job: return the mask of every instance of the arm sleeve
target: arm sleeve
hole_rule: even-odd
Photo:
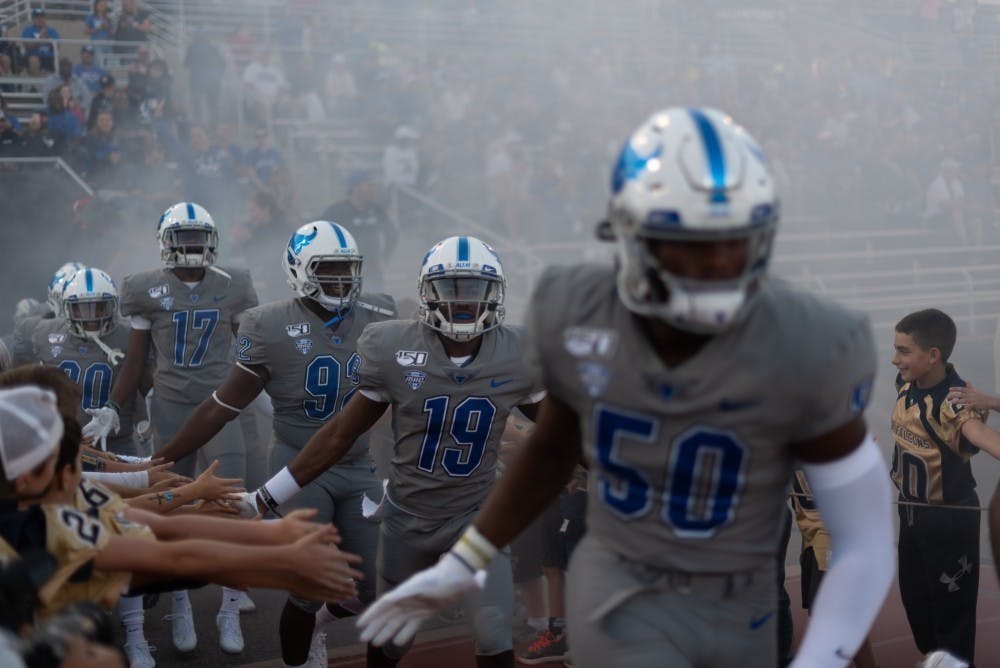
[[[125,276],[122,282],[121,289],[121,304],[120,308],[122,315],[126,317],[139,316],[145,316],[147,310],[143,305],[139,291],[139,286],[136,285],[135,275]],[[135,327],[141,330],[142,327]]]
[[[791,668],[842,668],[848,665],[869,631],[886,597],[895,572],[891,490],[884,460],[870,433],[858,448],[841,459],[820,464],[803,464],[803,468],[832,542],[832,565],[823,578],[813,606],[810,623]]]
[[[108,482],[132,488],[141,489],[149,488],[149,480],[147,471],[115,472],[91,472],[85,471],[83,475],[86,480],[104,483]]]
[[[835,312],[829,326],[817,326],[824,333],[812,344],[830,352],[829,355],[813,355],[800,377],[823,378],[822,382],[816,384],[805,399],[808,403],[803,413],[804,420],[795,436],[795,441],[807,441],[829,432],[845,424],[865,410],[870,399],[876,371],[877,359],[873,334],[867,316],[846,310]],[[830,373],[830,369],[836,369],[836,373]]]

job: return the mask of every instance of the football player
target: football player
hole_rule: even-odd
[[[358,353],[358,339],[367,324],[393,318],[396,306],[389,295],[361,295],[363,258],[352,235],[343,226],[331,221],[314,221],[299,227],[282,250],[282,264],[295,297],[249,309],[241,318],[237,341],[237,362],[222,385],[194,411],[176,435],[156,456],[175,461],[197,450],[244,410],[265,389],[274,405],[274,443],[271,450],[270,473],[284,469],[304,447],[316,430],[342,409],[358,388],[361,359]],[[281,514],[300,507],[319,509],[318,520],[335,524],[343,538],[345,549],[362,556],[365,577],[359,584],[361,602],[368,605],[374,597],[374,564],[378,535],[377,524],[361,516],[362,500],[366,492],[371,496],[380,492],[366,438],[361,438],[335,467],[325,470],[294,499],[280,505]],[[354,614],[336,603],[326,604],[291,596],[286,603],[279,626],[284,664],[297,667],[307,662],[326,666],[326,639],[322,629],[325,620]],[[318,615],[318,631],[314,634],[314,619]]]
[[[419,276],[419,319],[373,323],[357,342],[361,363],[358,395],[311,438],[304,449],[255,494],[259,508],[278,507],[351,451],[353,445],[391,407],[395,441],[388,490],[383,502],[377,565],[377,590],[386,592],[445,553],[474,514],[495,480],[500,438],[511,410],[518,407],[531,418],[543,394],[524,364],[522,330],[503,324],[506,283],[500,261],[493,249],[475,237],[461,236],[442,240],[425,255]],[[504,552],[491,564],[485,588],[464,600],[474,630],[477,666],[514,666],[511,638],[513,590],[509,558]],[[409,647],[407,642],[392,646],[368,648],[368,668],[395,665]]]
[[[568,637],[575,665],[584,667],[735,666],[777,664],[775,553],[787,487],[796,460],[800,461],[838,553],[817,594],[809,626],[793,664],[796,668],[846,666],[864,638],[887,593],[894,571],[890,493],[885,462],[862,418],[877,364],[868,318],[765,277],[779,212],[773,178],[759,144],[729,117],[715,110],[670,108],[653,114],[627,139],[613,172],[608,221],[597,228],[616,242],[616,266],[580,265],[549,269],[539,280],[529,308],[529,353],[548,391],[533,433],[476,518],[445,558],[374,603],[359,620],[363,639],[379,644],[408,641],[425,618],[457,596],[479,589],[479,577],[503,547],[555,498],[582,453],[590,462],[587,530],[570,563],[567,587]]]
[[[126,355],[109,400],[91,413],[95,416],[83,431],[96,440],[118,430],[122,405],[135,394],[151,348],[156,353],[150,419],[157,444],[167,444],[188,416],[225,379],[234,362],[235,334],[241,313],[258,303],[248,270],[215,267],[219,240],[216,225],[209,212],[194,202],[181,202],[168,208],[158,220],[157,235],[164,267],[127,276],[121,284],[121,312],[130,319],[131,328]],[[203,468],[216,459],[220,477],[245,479],[245,450],[239,423],[230,423],[197,454],[176,462],[175,471],[191,478],[198,463]],[[218,620],[220,647],[228,653],[242,652],[243,640],[239,620],[240,591],[224,588]],[[174,592],[171,618],[174,644],[179,651],[188,652],[195,650],[197,639],[187,592]]]
[[[55,318],[60,315],[62,290],[68,280],[85,265],[72,261],[64,264],[54,273],[47,288],[47,298],[45,303],[41,304],[32,299],[24,299],[19,302],[15,311],[11,353],[13,365],[17,366],[34,362],[33,355],[33,332],[41,321]]]
[[[117,380],[129,338],[128,328],[118,318],[119,293],[114,281],[100,269],[86,267],[76,272],[65,284],[60,299],[59,317],[41,320],[35,328],[32,338],[34,358],[42,363],[62,370],[81,389],[81,401],[78,419],[83,423],[88,413],[105,405]],[[125,455],[136,455],[132,429],[135,404],[135,395],[121,403],[118,432],[99,444],[103,450]]]

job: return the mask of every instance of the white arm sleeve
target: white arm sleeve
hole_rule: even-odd
[[[82,477],[99,482],[108,482],[132,488],[143,489],[149,487],[149,480],[147,471],[136,471],[132,472],[84,472]]]
[[[152,324],[149,319],[138,315],[134,315],[130,317],[130,325],[132,329],[146,330],[150,330]]]
[[[810,623],[791,668],[843,668],[847,666],[869,631],[886,597],[895,572],[895,560],[892,515],[892,493],[885,462],[872,436],[868,434],[858,448],[841,459],[826,463],[801,465],[832,541],[832,564],[824,576],[813,605]]]

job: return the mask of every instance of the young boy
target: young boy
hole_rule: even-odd
[[[950,388],[967,385],[948,361],[956,341],[956,326],[948,315],[936,309],[927,309],[906,315],[895,327],[893,364],[899,371],[896,382],[898,394],[892,417],[894,447],[891,476],[899,491],[900,530],[898,544],[899,583],[902,600],[917,647],[924,653],[943,648],[973,664],[975,644],[976,611],[979,577],[980,505],[970,464],[971,457],[981,448],[1000,460],[1000,434],[986,426],[982,413],[947,400]],[[969,506],[968,511],[953,506]]]

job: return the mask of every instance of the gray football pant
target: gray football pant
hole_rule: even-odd
[[[478,509],[448,520],[432,520],[414,516],[387,502],[381,527],[378,555],[378,595],[382,595],[415,573],[436,564],[441,555],[449,550],[476,515]],[[476,654],[490,656],[512,649],[512,627],[514,599],[509,549],[503,549],[487,568],[486,588],[468,595],[462,603],[466,619],[471,620]],[[385,650],[386,656],[400,658],[410,647],[387,646]]]
[[[697,575],[668,572],[626,560],[591,536],[585,536],[571,558],[566,589],[568,634],[574,665],[580,668],[606,668],[610,666],[627,666],[631,668],[697,668],[710,666],[716,668],[777,665],[776,592],[774,559],[759,570],[723,575]]]
[[[191,477],[203,470],[214,460],[220,461],[215,473],[217,477],[246,479],[246,457],[242,431],[238,419],[227,423],[220,432],[197,451],[176,462],[173,468],[177,473]],[[177,434],[184,423],[195,410],[196,405],[177,403],[163,399],[154,393],[151,405],[151,421],[157,449],[163,447]]]
[[[315,508],[318,512],[312,521],[324,523],[333,522],[342,538],[340,549],[361,556],[363,562],[355,567],[365,575],[358,584],[359,598],[364,604],[373,601],[375,592],[375,558],[378,540],[378,523],[364,518],[361,513],[362,497],[365,493],[376,502],[381,498],[381,487],[374,473],[375,466],[366,454],[351,460],[341,462],[325,471],[279,508],[283,515],[300,508]],[[270,455],[270,476],[279,471],[290,463],[300,451],[275,438]],[[290,596],[289,600],[303,611],[316,612],[323,603]]]

